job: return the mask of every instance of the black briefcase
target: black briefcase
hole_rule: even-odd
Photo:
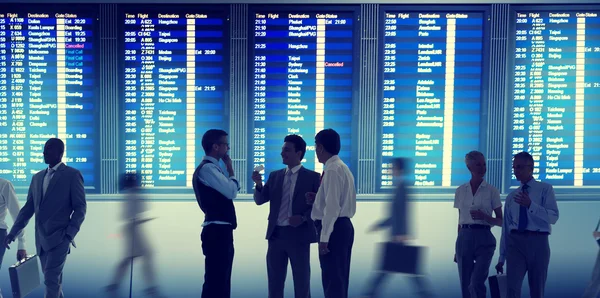
[[[423,247],[407,245],[400,243],[391,242],[381,243],[381,252],[383,257],[380,266],[381,270],[384,271],[398,273],[417,274],[421,274],[422,270],[421,266],[422,262],[422,258],[424,251]]]
[[[9,273],[13,297],[14,298],[23,298],[37,288],[40,284],[39,266],[38,255],[33,255],[26,258],[9,267]]]
[[[491,298],[506,298],[507,296],[507,282],[506,275],[504,274],[497,274],[499,275],[490,276],[488,279]]]

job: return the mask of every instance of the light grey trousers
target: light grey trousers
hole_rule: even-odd
[[[521,298],[522,283],[527,272],[531,298],[544,298],[544,292],[550,256],[550,249],[548,239],[548,235],[538,234],[531,234],[509,233],[507,240],[507,249],[506,256],[507,268],[506,272],[507,276],[507,298]]]
[[[490,230],[486,229],[477,229],[461,228],[456,243],[456,255],[462,294],[462,298],[486,298],[486,288],[485,283],[488,277],[489,269],[494,253],[496,246],[496,240]]]

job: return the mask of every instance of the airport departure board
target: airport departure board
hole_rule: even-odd
[[[64,162],[81,171],[87,189],[97,187],[98,150],[97,117],[95,112],[97,100],[96,55],[95,29],[96,14],[92,12],[82,12],[71,7],[36,5],[30,10],[14,5],[0,5],[0,162],[3,166],[0,170],[0,177],[10,180],[18,188],[25,188],[29,186],[33,174],[46,168],[43,156],[43,146],[49,138],[59,137],[65,144]]]
[[[410,12],[386,10],[383,14],[382,28],[383,50],[381,67],[383,72],[381,112],[381,170],[380,189],[392,187],[391,165],[388,160],[393,157],[409,157],[414,167],[414,185],[420,187],[448,187],[460,185],[469,180],[470,176],[464,162],[466,152],[479,149],[480,119],[482,88],[484,81],[483,60],[485,16],[483,12]]]
[[[340,134],[342,149],[339,156],[351,167],[353,112],[353,91],[356,87],[354,81],[356,70],[353,57],[358,50],[354,45],[355,35],[354,27],[356,20],[354,12],[334,11],[286,11],[257,11],[252,14],[251,47],[251,129],[250,149],[252,160],[249,164],[250,173],[257,165],[264,165],[266,174],[262,177],[266,181],[269,172],[283,168],[280,152],[286,135],[295,134],[302,136],[308,145],[303,166],[321,173],[324,166],[317,160],[314,148],[314,136],[323,129],[332,128]]]
[[[140,173],[143,187],[168,188],[178,188],[191,187],[191,176],[204,154],[201,142],[203,134],[211,128],[223,129],[228,120],[225,109],[225,103],[228,86],[228,24],[226,11],[202,11],[198,8],[178,9],[163,5],[153,9],[128,8],[124,11],[123,22],[124,92],[123,96],[124,104],[124,144],[123,148],[125,173]]]
[[[536,162],[534,177],[557,186],[571,187],[592,186],[600,186],[600,10],[592,11],[565,9],[549,10],[538,10],[516,11],[514,22],[515,30],[512,37],[514,41],[514,68],[512,121],[509,125],[512,130],[512,155],[522,151],[530,152]],[[513,175],[511,181],[512,186],[520,185]]]

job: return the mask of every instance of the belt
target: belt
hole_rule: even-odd
[[[350,219],[350,217],[345,216],[341,216],[337,218],[336,221],[340,219]],[[320,219],[315,219],[314,222],[321,222],[324,220]]]
[[[483,229],[490,230],[491,228],[492,227],[488,225],[472,224],[464,224],[459,226],[462,228],[469,229]]]
[[[525,230],[521,231],[514,229],[510,231],[512,235],[513,234],[531,235],[547,235],[551,234],[549,232],[535,231]]]
[[[348,217],[338,217],[336,220],[337,223],[337,220],[350,220],[350,218]],[[317,224],[321,224],[322,222],[322,220],[320,219],[316,220],[314,220],[314,223]]]

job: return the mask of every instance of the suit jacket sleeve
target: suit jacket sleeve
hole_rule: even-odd
[[[33,188],[35,176],[31,180],[30,186],[28,191],[27,200],[24,206],[19,212],[17,217],[14,221],[12,228],[9,234],[13,236],[20,235],[22,231],[27,225],[29,221],[34,214],[34,210]]]
[[[319,189],[320,185],[320,176],[317,172],[314,176],[312,183],[312,187],[311,192],[317,193]],[[310,219],[311,217],[312,209],[312,205],[307,204],[307,207],[303,215],[305,219]]]
[[[67,226],[66,233],[73,240],[79,231],[82,224],[85,218],[87,206],[86,202],[83,178],[80,172],[76,171],[70,185],[70,197],[71,203],[73,210],[70,221],[69,225]]]
[[[257,205],[261,205],[265,203],[270,201],[270,187],[271,189],[270,181],[273,180],[275,175],[276,171],[274,171],[269,174],[269,177],[265,183],[260,191],[259,191],[255,188],[253,197],[255,202]]]

